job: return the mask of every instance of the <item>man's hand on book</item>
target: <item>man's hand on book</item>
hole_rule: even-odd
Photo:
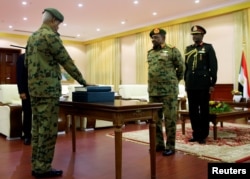
[[[86,86],[99,86],[95,84],[92,84],[86,83]]]

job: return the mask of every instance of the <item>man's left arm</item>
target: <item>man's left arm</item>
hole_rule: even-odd
[[[50,36],[49,40],[53,42],[50,49],[52,54],[54,54],[54,58],[67,72],[71,76],[80,84],[84,86],[88,85],[87,84],[81,73],[74,63],[72,59],[63,45],[61,40],[57,34],[54,34]]]
[[[209,45],[209,60],[208,58],[209,62],[209,71],[211,83],[212,88],[214,86],[215,86],[217,79],[217,75],[218,67],[216,54],[214,49],[212,45]]]
[[[177,48],[175,48],[173,49],[174,57],[174,66],[176,70],[176,75],[178,79],[178,81],[182,80],[183,79],[184,71],[184,61],[180,52]]]

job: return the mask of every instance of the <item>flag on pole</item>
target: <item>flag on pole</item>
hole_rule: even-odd
[[[243,50],[242,54],[241,63],[238,79],[238,90],[242,92],[243,94],[243,98],[249,99],[250,95],[250,89],[248,76],[247,65],[245,55]]]

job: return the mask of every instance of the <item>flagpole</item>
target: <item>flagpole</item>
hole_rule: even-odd
[[[246,100],[247,102],[250,96],[250,88],[248,75],[247,66],[247,62],[244,51],[242,51],[241,61],[239,73],[238,80],[238,90],[242,92],[244,100],[245,98]]]

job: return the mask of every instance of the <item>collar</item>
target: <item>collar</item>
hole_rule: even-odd
[[[49,25],[44,23],[45,24],[42,24],[41,28],[53,31],[54,33],[54,31]]]
[[[197,47],[198,46],[203,46],[204,42],[203,44],[203,41],[198,44],[194,43],[193,46]]]
[[[162,44],[161,45],[162,48],[166,47],[166,43],[164,43]]]

